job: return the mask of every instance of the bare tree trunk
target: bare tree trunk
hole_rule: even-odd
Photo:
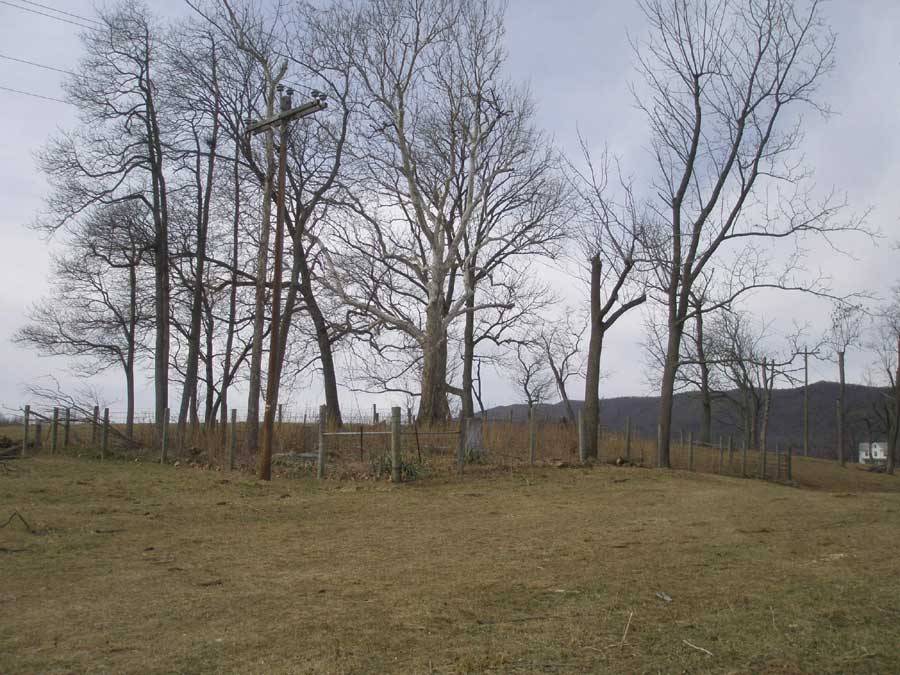
[[[423,343],[423,361],[421,381],[421,396],[417,420],[420,425],[428,426],[446,421],[449,417],[449,406],[446,387],[447,363],[447,338],[443,326],[442,302],[438,294],[427,306],[426,327]]]
[[[897,345],[897,360],[896,371],[894,379],[894,402],[893,419],[890,425],[890,437],[888,440],[888,453],[886,470],[888,474],[893,474],[895,470],[895,465],[900,437],[900,332],[898,332]]]
[[[804,348],[804,384],[803,407],[803,440],[804,456],[809,456],[809,392],[808,369],[808,351]]]
[[[339,428],[343,425],[337,386],[336,372],[333,355],[333,346],[328,324],[322,312],[312,285],[312,277],[305,251],[303,251],[299,261],[300,283],[300,290],[315,331],[321,366],[326,408],[329,425],[333,428]],[[300,241],[297,245],[303,246]]]
[[[700,372],[700,390],[702,409],[700,436],[700,444],[707,444],[711,443],[712,406],[709,379],[709,366],[706,360],[704,345],[704,329],[702,308],[698,307],[696,311],[696,327],[697,355]]]
[[[470,277],[467,286],[472,290],[466,299],[466,307],[463,342],[464,344],[462,382],[462,412],[463,418],[468,419],[474,415],[473,384],[473,372],[475,347],[474,338],[474,308],[475,304],[474,281],[474,276],[471,265],[465,272]]]
[[[136,264],[137,256],[135,251],[132,264],[129,268],[129,319],[128,340],[125,363],[127,409],[126,414],[126,434],[128,438],[133,438],[134,424],[135,400],[134,372],[136,345],[136,328],[138,319],[137,312],[137,277]]]
[[[838,351],[839,381],[838,416],[837,457],[841,467],[845,466],[846,461],[845,454],[845,444],[844,431],[846,418],[845,415],[845,351]]]
[[[670,320],[666,357],[661,384],[658,451],[657,466],[663,468],[670,468],[670,446],[672,422],[672,409],[674,398],[674,388],[679,362],[680,346],[683,328],[679,322]]]
[[[602,260],[596,254],[591,260],[590,305],[590,328],[589,345],[586,365],[584,406],[582,410],[582,426],[585,445],[583,459],[598,457],[597,438],[597,431],[599,424],[599,390],[600,368],[604,331],[601,294],[602,278]]]

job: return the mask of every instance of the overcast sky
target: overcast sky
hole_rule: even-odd
[[[873,209],[868,224],[881,230],[885,237],[875,243],[859,236],[840,239],[839,244],[854,255],[852,259],[821,245],[811,252],[811,264],[832,275],[836,292],[869,291],[884,296],[900,279],[900,253],[891,246],[900,236],[900,3],[896,0],[833,0],[826,8],[837,37],[836,69],[822,88],[822,97],[835,111],[828,120],[810,116],[806,123],[804,149],[822,192],[834,188],[845,192],[853,210]],[[635,2],[510,0],[507,18],[509,73],[517,80],[529,82],[539,106],[538,119],[564,149],[574,154],[577,128],[593,147],[609,146],[632,176],[649,169],[647,122],[635,108],[627,85],[636,78],[628,35],[642,36],[646,29]],[[27,307],[47,291],[48,244],[26,227],[41,207],[46,184],[35,167],[34,154],[56,129],[75,125],[73,107],[0,89],[0,233],[0,373],[0,409],[20,408],[25,398],[22,385],[53,372],[71,386],[64,362],[40,358],[10,343],[9,337],[24,321]],[[0,54],[65,69],[73,67],[80,55],[77,26],[0,4]],[[640,316],[636,312],[607,336],[602,396],[652,394],[644,382]],[[810,322],[818,332],[827,328],[829,303],[804,297],[769,295],[752,297],[746,305],[779,329],[788,330],[793,321]],[[60,73],[0,58],[0,87],[17,89],[55,98],[63,98]],[[518,400],[510,385],[495,377],[486,387],[487,404],[501,404]],[[856,351],[848,356],[848,379],[862,382],[873,355]],[[41,4],[91,17],[94,4],[87,0],[45,0]],[[123,407],[117,378],[107,377],[98,381],[112,407]],[[180,0],[150,2],[160,14],[173,16],[186,11]],[[291,394],[291,402],[300,405],[320,399],[314,382],[309,390]],[[345,393],[344,404],[347,409],[368,407],[373,397]],[[812,379],[836,379],[834,365],[813,363]],[[138,400],[139,410],[152,406],[151,384],[146,379]],[[582,399],[579,382],[569,394]],[[574,290],[568,300],[573,304],[582,300]]]

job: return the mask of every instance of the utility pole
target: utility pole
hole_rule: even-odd
[[[327,106],[324,95],[314,92],[314,99],[297,107],[292,107],[293,90],[280,84],[276,87],[280,95],[280,112],[268,118],[248,124],[247,133],[252,135],[273,127],[280,128],[276,222],[274,251],[269,359],[267,375],[264,419],[262,433],[262,445],[258,463],[258,477],[262,480],[270,480],[275,416],[277,408],[280,379],[280,335],[281,287],[285,210],[287,149],[289,138],[289,122],[323,111]]]

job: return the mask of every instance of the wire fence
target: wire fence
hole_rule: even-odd
[[[390,477],[401,480],[430,475],[520,469],[527,466],[576,465],[584,462],[578,425],[563,419],[533,419],[525,420],[476,418],[461,425],[460,420],[424,427],[416,423],[411,410],[344,412],[340,428],[328,428],[317,409],[278,407],[273,437],[274,467],[287,472],[315,472],[321,477]],[[244,415],[232,409],[228,418],[187,419],[182,426],[172,419],[157,430],[152,410],[135,411],[130,424],[123,410],[25,406],[21,415],[13,416],[11,428],[20,430],[20,437],[5,444],[19,446],[22,455],[71,451],[108,455],[142,456],[168,462],[186,462],[220,468],[250,469],[256,464],[259,435]],[[690,435],[670,447],[670,468],[783,481],[792,479],[792,449],[776,447],[765,451],[738,447],[732,438],[721,437],[718,444],[695,443]],[[620,429],[600,427],[596,441],[597,461],[651,467],[657,464],[656,439],[647,438],[627,423]]]

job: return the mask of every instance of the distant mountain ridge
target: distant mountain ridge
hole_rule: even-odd
[[[847,425],[846,434],[849,448],[855,449],[860,441],[885,440],[883,414],[877,414],[889,390],[883,388],[854,384],[846,384]],[[811,455],[832,458],[836,453],[836,404],[840,384],[835,382],[820,381],[810,384],[809,399]],[[602,425],[611,429],[621,429],[629,416],[633,428],[641,438],[656,438],[659,396],[602,398],[600,405]],[[769,424],[769,445],[802,447],[802,433],[803,387],[787,389],[776,389],[773,393]],[[684,392],[675,395],[673,410],[673,435],[678,440],[681,431],[699,436],[702,413],[701,401],[698,392]],[[741,439],[739,410],[725,396],[737,397],[736,391],[719,394],[713,401],[712,416],[712,438],[715,443],[720,436],[734,435],[736,445]],[[485,414],[488,419],[508,419],[511,412],[515,421],[527,420],[527,404],[514,404],[486,409]],[[559,403],[536,406],[538,419],[562,419],[566,417],[565,404]],[[576,413],[583,406],[583,401],[571,400]]]

